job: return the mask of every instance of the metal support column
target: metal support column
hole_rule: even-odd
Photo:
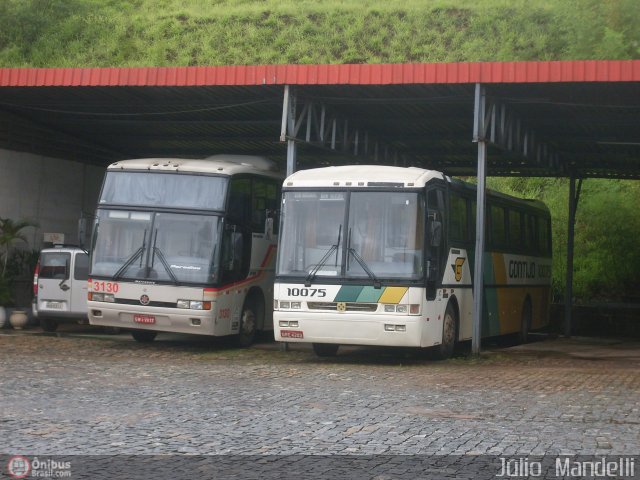
[[[284,94],[282,120],[280,140],[281,142],[287,141],[287,164],[286,175],[288,176],[292,174],[296,171],[297,149],[295,140],[296,102],[296,97],[292,93],[289,85],[285,85]]]
[[[572,314],[573,284],[573,266],[575,227],[575,221],[577,209],[582,183],[582,179],[579,179],[577,189],[576,188],[576,177],[570,176],[569,201],[569,211],[568,226],[567,249],[566,281],[565,296],[565,318],[564,333],[566,337],[570,337],[572,330]]]
[[[485,236],[485,200],[486,194],[485,190],[486,178],[486,138],[485,115],[486,101],[485,88],[478,82],[475,89],[473,141],[478,144],[477,191],[475,258],[473,285],[473,319],[472,342],[472,353],[476,355],[480,353],[481,343],[481,330],[483,295],[484,240]]]

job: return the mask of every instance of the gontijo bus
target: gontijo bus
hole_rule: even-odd
[[[275,213],[279,206],[282,177],[269,160],[259,157],[219,155],[200,160],[172,159],[142,159],[121,161],[108,166],[98,205],[92,240],[88,301],[90,324],[131,329],[133,337],[139,341],[152,341],[158,331],[218,336],[236,335],[241,346],[252,343],[257,329],[272,329],[273,278],[277,238],[274,228]]]
[[[281,232],[276,273],[274,308],[274,332],[276,340],[287,342],[311,342],[317,355],[335,355],[340,344],[430,347],[434,356],[442,358],[451,355],[455,342],[472,338],[472,279],[475,239],[475,186],[430,170],[384,166],[342,166],[300,171],[288,177],[284,182],[281,215]],[[487,229],[484,308],[482,336],[518,333],[524,338],[531,329],[538,329],[547,324],[550,292],[551,256],[550,218],[548,209],[539,201],[523,200],[490,192],[487,196]]]

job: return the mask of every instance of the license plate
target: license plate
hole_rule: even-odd
[[[303,336],[303,332],[301,331],[285,330],[281,330],[280,333],[281,337],[286,338],[295,338],[300,339],[304,338]]]
[[[54,301],[49,301],[47,302],[46,303],[46,307],[50,309],[61,309],[63,308],[63,304],[62,302]]]
[[[135,323],[146,324],[155,324],[156,320],[155,316],[134,314],[133,319]]]

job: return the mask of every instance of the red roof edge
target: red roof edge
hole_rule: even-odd
[[[592,82],[640,82],[640,60],[585,60],[580,61],[522,62],[475,62],[419,64],[356,64],[328,65],[271,65],[249,66],[185,67],[86,68],[0,68],[0,87],[81,86],[170,86],[233,85],[238,86],[261,85],[321,85],[332,84],[355,85],[426,84],[507,83]]]

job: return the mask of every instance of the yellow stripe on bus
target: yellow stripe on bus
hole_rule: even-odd
[[[398,304],[408,290],[408,287],[386,287],[383,293],[378,301],[379,303],[394,304]]]

